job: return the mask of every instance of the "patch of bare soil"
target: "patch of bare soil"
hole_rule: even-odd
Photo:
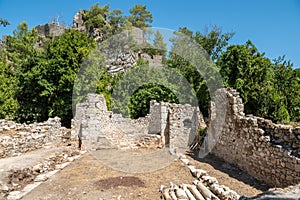
[[[187,166],[180,161],[175,160],[168,165],[160,169],[147,172],[135,173],[129,171],[121,171],[112,168],[100,161],[90,154],[86,154],[80,159],[75,161],[58,173],[36,188],[21,199],[27,200],[56,199],[89,199],[96,200],[113,199],[148,200],[161,199],[161,195],[159,191],[160,185],[165,185],[172,182],[178,185],[182,183],[191,183],[195,179],[191,174]],[[220,184],[223,184],[238,192],[240,195],[251,196],[255,196],[268,188],[263,184],[259,183],[250,176],[234,167],[226,164],[214,157],[209,157],[199,162],[189,157],[193,165],[207,171],[209,175],[217,178]],[[125,167],[133,167],[133,161],[128,159],[120,158],[121,162],[117,165],[122,165]],[[135,162],[136,168],[143,167],[145,163],[141,162]],[[120,156],[126,158],[126,154]],[[152,166],[156,165],[154,160]]]
[[[147,173],[129,173],[116,170],[102,163],[90,154],[85,154],[80,160],[76,160],[67,167],[36,188],[23,198],[21,198],[27,200],[38,199],[36,200],[45,199],[93,199],[128,199],[130,200],[135,199],[139,200],[152,199],[160,199],[159,187],[163,184],[166,184],[171,181],[177,184],[191,182],[194,180],[186,166],[180,161],[175,161],[169,165],[158,170]],[[125,178],[124,182],[119,177],[136,177],[134,178]],[[143,163],[137,163],[137,165],[143,166]],[[132,162],[132,160],[128,160],[128,162]],[[130,186],[128,185],[134,183]]]
[[[105,179],[100,180],[96,182],[95,183],[96,187],[98,187],[101,189],[112,189],[118,187],[131,187],[135,186],[140,187],[145,187],[145,183],[140,179],[137,177],[132,176],[128,176],[122,177],[124,176],[120,176],[116,177],[112,177]]]

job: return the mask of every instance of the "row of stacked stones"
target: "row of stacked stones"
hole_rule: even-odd
[[[220,109],[223,115],[224,110],[217,108],[212,108],[212,113],[215,118],[210,125],[210,130],[220,130],[219,136],[211,152],[216,156],[228,162],[236,165],[243,169],[256,178],[265,182],[272,186],[283,187],[300,183],[300,162],[299,151],[300,127],[295,128],[290,126],[273,124],[270,120],[267,120],[250,115],[245,115],[244,110],[244,106],[237,91],[229,88],[227,89],[219,89],[215,104],[216,106],[225,102],[224,108],[226,108],[224,118],[218,117]],[[217,123],[223,120],[223,124]],[[220,97],[218,100],[218,94]]]
[[[50,118],[45,122],[30,124],[22,124],[11,121],[4,120],[4,119],[0,120],[0,158],[10,157],[13,156],[17,156],[23,153],[37,149],[41,148],[47,144],[54,142],[66,141],[71,137],[71,132],[65,128],[61,127],[60,118],[56,117],[54,118]]]

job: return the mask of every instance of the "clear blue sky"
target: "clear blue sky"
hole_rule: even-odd
[[[260,51],[265,52],[267,57],[273,59],[283,55],[294,63],[294,67],[300,67],[300,0],[250,0],[246,1],[236,0],[188,0],[184,1],[174,0],[115,0],[107,1],[101,0],[100,5],[110,4],[111,9],[121,9],[126,14],[130,8],[137,4],[141,4],[146,5],[148,10],[153,14],[153,21],[152,26],[156,27],[172,29],[176,30],[180,27],[185,26],[193,30],[203,31],[205,26],[216,25],[220,26],[224,32],[234,31],[236,33],[230,44],[243,44],[249,39],[255,44]],[[0,27],[0,35],[9,34],[16,28],[17,24],[23,21],[27,21],[30,27],[49,22],[55,17],[59,15],[66,24],[71,25],[74,14],[80,9],[89,9],[91,5],[100,1],[88,0],[0,0],[0,17],[4,18],[11,22],[11,25],[6,27]]]

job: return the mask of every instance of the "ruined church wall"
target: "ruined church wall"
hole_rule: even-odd
[[[212,120],[210,130],[220,130],[222,131],[212,152],[214,154],[227,162],[235,164],[256,178],[276,187],[283,187],[295,184],[300,183],[300,166],[299,145],[300,135],[299,128],[294,128],[290,126],[280,125],[275,124],[268,120],[253,116],[245,116],[243,104],[239,95],[234,89],[222,89],[218,91],[220,97],[225,95],[226,99],[227,97],[225,121],[221,128],[212,126],[221,126],[215,121],[221,121],[218,118],[219,109],[212,108],[212,113],[216,116],[214,120]],[[217,97],[215,104],[218,104],[218,99]],[[218,98],[222,100],[224,103],[224,99]]]
[[[180,104],[169,104],[168,111],[169,109],[169,121],[168,119],[169,124],[170,140],[170,145],[171,147],[180,149],[185,150],[192,145],[192,143],[198,133],[198,131],[200,123],[200,112],[198,107],[192,107],[191,105],[187,104],[184,105]]]

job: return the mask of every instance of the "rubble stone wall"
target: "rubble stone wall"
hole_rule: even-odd
[[[60,118],[57,117],[53,118],[49,118],[46,122],[30,124],[29,125],[25,124],[19,124],[11,121],[3,120],[5,119],[0,120],[0,158],[15,156],[19,155],[19,154],[38,149],[42,147],[48,143],[61,141],[64,135],[63,130],[65,130],[61,127]]]
[[[59,36],[63,34],[66,30],[67,28],[65,26],[57,24],[58,23],[53,22],[52,23],[48,23],[43,25],[39,25],[35,27],[37,31],[39,36],[44,37],[55,36]]]
[[[219,100],[217,97],[214,105],[218,105],[218,101],[227,102],[226,108],[225,121],[221,128],[216,126],[220,126],[218,116],[221,109],[212,108],[212,112],[215,117],[216,118],[211,121],[209,130],[220,130],[222,131],[216,145],[215,145],[212,153],[221,158],[227,162],[235,164],[246,171],[253,176],[273,186],[279,187],[283,187],[300,183],[300,156],[299,151],[300,131],[300,127],[293,128],[293,127],[285,125],[279,125],[272,123],[272,121],[250,115],[246,116],[244,112],[244,106],[238,92],[232,89],[222,89],[218,91]],[[225,95],[228,101],[226,101],[221,97]]]
[[[83,146],[91,149],[104,148],[109,146],[114,147],[119,147],[126,144],[132,147],[132,145],[139,146],[141,145],[136,142],[141,141],[153,135],[154,143],[157,143],[157,138],[161,138],[159,143],[174,149],[187,149],[194,139],[199,127],[200,112],[198,108],[187,105],[176,104],[161,102],[151,101],[150,110],[150,114],[145,117],[133,120],[129,118],[125,118],[118,114],[107,111],[105,99],[103,95],[95,94],[88,94],[87,99],[85,102],[77,104],[75,116],[72,123],[72,134],[73,138],[80,136]]]
[[[94,149],[101,148],[126,146],[137,145],[136,140],[142,135],[147,135],[148,119],[146,118],[142,118],[135,120],[129,118],[125,118],[120,114],[116,114],[111,112],[107,110],[106,102],[103,95],[95,94],[88,94],[86,101],[82,103],[77,104],[75,117],[72,121],[72,138],[80,137],[82,141],[83,148]]]
[[[162,102],[158,103],[155,101],[150,101],[149,130],[149,134],[160,134],[162,138],[162,143],[174,150],[187,149],[191,145],[195,138],[197,134],[200,123],[200,112],[198,107],[193,107],[188,104],[183,105],[179,104]]]

